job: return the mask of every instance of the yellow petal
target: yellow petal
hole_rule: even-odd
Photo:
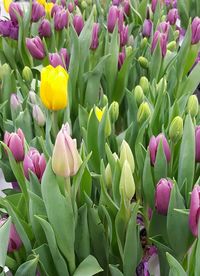
[[[101,110],[100,108],[96,107],[95,108],[95,113],[98,120],[100,122],[103,116],[104,110],[106,109]]]
[[[51,3],[45,3],[45,6],[44,4],[46,14],[50,15],[51,13],[52,7],[53,9],[54,4],[50,2]]]
[[[46,2],[46,0],[37,0],[37,2],[44,6],[45,6]]]
[[[9,12],[9,7],[12,2],[12,0],[3,0],[4,8],[7,13]]]

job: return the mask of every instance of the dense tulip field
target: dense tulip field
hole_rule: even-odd
[[[200,276],[200,270],[200,108],[198,99],[200,78],[200,0],[194,0],[34,0],[26,2],[3,1],[4,16],[0,18],[0,166],[3,177],[0,182],[0,190],[4,191],[0,199],[0,275],[33,276],[90,276],[94,275],[107,276]],[[3,178],[9,186],[2,185]]]

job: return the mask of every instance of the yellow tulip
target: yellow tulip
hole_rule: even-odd
[[[50,2],[51,3],[45,3],[44,8],[45,6],[45,11],[47,15],[51,15],[51,11],[54,5],[54,4]]]
[[[105,109],[104,107],[101,111],[101,109],[97,107],[95,107],[95,113],[97,118],[99,122],[101,121],[105,110]]]
[[[45,6],[46,2],[46,0],[37,0],[38,3],[44,6]]]
[[[55,69],[53,66],[49,65],[49,66],[43,68],[41,72],[41,73],[40,96],[43,103],[48,109],[56,111],[57,110],[64,109],[67,105],[68,101],[67,98],[68,86],[68,82],[69,76],[67,72],[62,66],[57,66]]]
[[[12,2],[12,0],[3,0],[4,8],[7,13],[9,12],[9,7]]]

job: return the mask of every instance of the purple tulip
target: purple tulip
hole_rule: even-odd
[[[124,21],[124,14],[122,10],[120,8],[118,11],[118,31],[119,33],[123,31]]]
[[[79,0],[74,0],[75,5],[78,6],[79,4]]]
[[[154,165],[156,161],[156,157],[158,148],[160,141],[162,141],[162,143],[166,159],[169,164],[171,157],[171,155],[170,148],[167,140],[164,135],[162,133],[157,136],[158,137],[152,136],[149,143],[149,148],[151,163],[154,167]]]
[[[116,6],[120,6],[119,5],[121,1],[122,0],[112,0],[112,5]]]
[[[115,6],[111,6],[108,13],[107,26],[109,32],[112,33],[115,27],[116,23],[118,19],[118,8]]]
[[[130,14],[131,9],[129,0],[125,0],[123,4],[124,10],[125,15],[127,16],[131,15]]]
[[[10,33],[9,37],[14,40],[18,40],[18,37],[19,29],[18,25],[12,24],[10,28]]]
[[[32,22],[38,22],[40,18],[43,18],[41,17],[45,16],[45,10],[43,6],[37,2],[33,2],[32,7],[32,13],[31,18]]]
[[[155,12],[157,5],[158,0],[152,0],[151,5],[151,9],[153,13]]]
[[[169,10],[167,17],[167,21],[171,24],[169,25],[175,25],[176,22],[179,16],[178,14],[178,10],[176,9],[173,9]]]
[[[52,7],[51,11],[51,15],[52,17],[56,14],[54,13],[58,13],[57,12],[62,10],[62,7],[60,5],[56,4]]]
[[[66,0],[61,0],[61,3],[62,7],[66,7]]]
[[[123,51],[124,52],[120,52],[118,58],[118,72],[120,70],[124,62],[125,58],[125,52]]]
[[[9,14],[11,19],[13,23],[17,24],[18,23],[18,19],[16,13],[17,13],[19,17],[23,17],[23,12],[19,4],[17,3],[11,2],[10,6],[9,7]]]
[[[167,7],[177,8],[177,0],[165,0],[165,3]]]
[[[11,110],[15,111],[20,110],[22,109],[21,104],[21,103],[18,96],[16,95],[18,94],[13,93],[12,95],[11,93],[10,102],[10,106]]]
[[[197,126],[195,132],[196,147],[196,162],[199,162],[200,164],[200,126]]]
[[[189,217],[189,226],[191,231],[196,238],[198,235],[198,226],[200,215],[200,187],[199,185],[195,185],[191,194],[190,208]]]
[[[123,26],[123,28],[121,32],[120,33],[120,47],[121,47],[125,46],[128,42],[128,26]]]
[[[143,28],[142,33],[143,37],[150,37],[152,32],[152,28],[153,24],[151,20],[149,19],[145,19],[143,24]]]
[[[164,22],[166,21],[162,22],[158,25],[157,30],[161,33],[163,33],[167,34],[167,37],[169,33],[169,29],[170,27],[169,22]]]
[[[43,112],[40,107],[37,104],[33,105],[32,114],[32,115],[38,126],[43,127],[45,125],[46,121],[45,116]]]
[[[157,43],[159,43],[161,48],[162,56],[163,57],[165,57],[167,50],[167,34],[165,33],[161,33],[158,31],[156,31],[153,38],[151,49],[151,53],[153,53],[157,45]]]
[[[145,254],[142,259],[142,260],[137,267],[136,272],[136,276],[150,276],[150,268],[152,272],[156,272],[152,274],[154,275],[160,275],[159,270],[159,265],[158,252],[156,247],[154,246],[146,246],[145,250]],[[152,262],[154,266],[153,268],[152,266]]]
[[[56,67],[60,65],[60,66],[64,67],[63,62],[61,56],[57,53],[51,53],[49,54],[49,58],[50,64],[54,67]]]
[[[19,162],[24,160],[25,151],[24,150],[24,139],[25,141],[24,135],[21,129],[19,128],[16,133],[8,133],[6,130],[4,137],[4,142],[8,147],[11,151],[16,161]]]
[[[51,28],[51,26],[49,20],[45,19],[43,19],[40,24],[39,29],[38,27],[38,32],[41,38],[42,37],[50,37],[52,33]]]
[[[74,5],[71,1],[68,5],[68,10],[71,14],[72,13],[74,9]]]
[[[162,178],[158,183],[156,187],[155,198],[155,208],[156,208],[158,213],[163,215],[167,215],[170,198],[171,192],[173,185],[172,181]]]
[[[63,62],[64,60],[66,69],[70,68],[69,67],[70,60],[70,56],[69,53],[68,53],[66,48],[61,48],[60,52],[60,56],[61,56]]]
[[[0,34],[5,37],[9,37],[10,35],[10,28],[12,24],[13,23],[9,20],[0,20]]]
[[[90,48],[93,50],[97,49],[97,48],[99,44],[98,36],[99,30],[99,23],[94,23],[93,25],[92,36],[92,40]]]
[[[20,238],[18,233],[17,232],[14,224],[12,222],[11,224],[9,238],[9,242],[7,251],[9,252],[7,253],[11,253],[17,250],[22,246],[22,242]],[[7,220],[7,218],[1,218],[0,221],[0,227],[4,226],[3,225]]]
[[[199,17],[195,17],[192,22],[192,44],[196,44],[199,43],[200,39],[200,19]]]
[[[43,43],[41,39],[39,39],[41,38],[37,36],[34,38],[26,38],[26,45],[31,55],[35,58],[39,60],[42,60],[45,56],[45,51]]]
[[[66,10],[62,9],[63,10],[58,10],[54,15],[54,25],[56,30],[58,31],[62,30],[66,27],[67,27],[69,22],[68,13]]]
[[[75,15],[73,19],[73,24],[76,31],[79,36],[84,26],[84,22],[82,16],[80,15]]]
[[[29,180],[29,171],[32,171],[38,178],[40,182],[41,180],[46,167],[46,161],[44,155],[45,154],[40,154],[37,149],[31,148],[26,155],[24,159],[23,166],[24,170],[24,174],[27,179]]]

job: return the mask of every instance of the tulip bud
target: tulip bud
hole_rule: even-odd
[[[188,100],[187,107],[187,112],[191,114],[192,117],[196,117],[198,113],[199,109],[199,104],[198,99],[196,95],[191,95]]]
[[[147,102],[143,102],[139,107],[137,115],[137,119],[138,123],[142,124],[144,122],[150,118],[151,114],[151,110],[148,103]]]
[[[30,91],[29,94],[29,99],[32,104],[36,104],[37,103],[37,99],[36,94],[34,91]]]
[[[64,67],[63,62],[61,56],[57,53],[50,53],[49,55],[49,59],[50,65],[51,65],[55,68],[60,65],[60,66]]]
[[[55,145],[53,150],[52,161],[52,168],[55,174],[64,177],[69,177],[74,175],[78,172],[80,165],[80,157],[77,148],[76,144],[76,140],[72,139],[69,133],[69,125],[67,124],[63,125],[56,138]]]
[[[135,184],[131,169],[128,161],[126,160],[125,160],[123,165],[121,175],[119,187],[121,195],[123,194],[129,201],[132,199],[135,193]]]
[[[115,6],[111,6],[108,13],[107,23],[107,27],[109,32],[112,33],[114,29],[118,19],[118,8]]]
[[[24,160],[25,151],[24,150],[24,139],[25,141],[24,135],[21,129],[18,129],[16,133],[8,133],[6,130],[4,137],[4,142],[8,147],[11,151],[16,161],[19,162]]]
[[[118,102],[114,101],[110,106],[109,111],[110,118],[112,123],[115,123],[117,121],[119,114],[119,106]]]
[[[168,34],[166,33],[161,33],[160,31],[156,31],[153,37],[153,39],[151,49],[151,53],[153,53],[156,48],[158,43],[159,43],[161,50],[163,59],[165,57],[167,50],[167,46]]]
[[[15,226],[12,222],[11,225],[10,230],[9,237],[8,250],[7,248],[8,253],[12,253],[17,250],[22,246],[22,242],[19,235],[16,230]],[[0,221],[0,228],[2,227],[7,220],[7,218],[1,218]]]
[[[176,49],[176,45],[177,47],[176,41],[171,41],[171,42],[167,44],[167,49],[171,51],[177,50]]]
[[[198,237],[198,229],[200,213],[199,214],[200,206],[200,187],[199,185],[195,185],[191,194],[190,208],[189,217],[189,226],[192,233],[195,237]]]
[[[143,37],[150,37],[152,32],[152,26],[153,24],[151,20],[149,19],[145,19],[143,24],[143,28],[142,33]]]
[[[145,95],[147,95],[149,91],[149,83],[148,79],[144,76],[143,75],[140,79],[139,85],[141,86]]]
[[[93,25],[92,36],[92,40],[91,44],[90,49],[94,50],[97,49],[97,48],[99,44],[98,36],[99,30],[99,23],[94,23]]]
[[[172,181],[171,181],[167,179],[161,179],[158,183],[156,187],[155,198],[155,208],[156,208],[158,213],[163,215],[167,215],[170,198],[172,187],[173,189],[173,185]]]
[[[10,106],[12,117],[12,118],[16,118],[18,115],[22,110],[22,106],[20,101],[17,95],[18,94],[13,93],[12,95],[11,93],[10,102]]]
[[[84,9],[86,9],[88,7],[87,2],[83,0],[81,3],[81,7]]]
[[[155,161],[156,163],[156,158],[158,147],[160,142],[162,142],[164,152],[167,162],[169,163],[171,158],[171,154],[169,145],[167,140],[164,135],[162,133],[157,136],[158,137],[152,136],[149,143],[149,148],[151,163],[154,167]]]
[[[38,105],[35,105],[33,106],[32,115],[37,124],[41,127],[43,127],[44,126],[46,121],[45,118],[44,114],[41,109]]]
[[[157,5],[158,0],[152,0],[151,3],[151,9],[153,13],[155,13]]]
[[[4,80],[3,79],[5,76],[10,74],[11,73],[11,69],[9,65],[6,63],[1,66],[0,67],[0,80]]]
[[[124,0],[124,4],[123,2],[124,8],[124,12],[126,16],[129,16],[131,11],[130,3],[129,0]]]
[[[179,16],[178,15],[178,10],[176,9],[170,9],[167,16],[167,20],[170,24],[171,25],[175,25],[177,20]]]
[[[41,17],[45,16],[45,10],[43,6],[44,5],[42,5],[37,2],[33,2],[32,5],[32,10],[31,21],[34,22],[38,22],[40,18],[43,18]]]
[[[133,48],[130,46],[126,46],[125,49],[125,56],[128,57],[133,53]]]
[[[180,36],[180,31],[179,30],[175,30],[174,33],[174,40],[176,41]]]
[[[12,2],[9,7],[9,14],[11,19],[13,23],[17,24],[18,22],[17,14],[19,17],[23,17],[23,12],[19,4],[20,3],[16,3]]]
[[[199,17],[195,17],[192,22],[192,39],[191,43],[194,44],[198,44],[200,40],[200,19]]]
[[[135,163],[133,155],[129,145],[124,139],[121,145],[120,152],[120,157],[119,161],[122,167],[126,160],[127,160],[130,166],[130,168],[132,172],[133,173],[134,173],[135,167]]]
[[[128,42],[128,26],[123,26],[121,31],[120,34],[120,47],[121,47],[125,46]]]
[[[100,105],[102,106],[106,106],[108,103],[108,99],[106,95],[104,93],[101,98],[101,102]]]
[[[23,165],[24,173],[25,177],[29,180],[29,171],[31,171],[36,175],[39,180],[40,182],[41,180],[46,167],[46,161],[44,155],[45,154],[40,154],[37,149],[31,148],[30,149],[24,159]]]
[[[176,116],[171,123],[169,130],[169,135],[170,139],[173,143],[177,143],[182,137],[183,133],[183,119],[181,117],[177,116]]]
[[[73,12],[74,8],[74,4],[71,2],[69,2],[68,5],[68,10],[71,14]]]
[[[195,137],[196,145],[195,144],[196,151],[196,155],[195,159],[196,157],[196,162],[199,162],[200,164],[200,126],[197,126],[195,130]]]
[[[162,91],[166,91],[167,89],[167,83],[166,78],[161,78],[161,79],[157,85],[157,88],[158,92]]]
[[[141,41],[140,47],[142,48],[140,49],[143,49],[147,46],[148,42],[147,38],[145,36]]]
[[[44,19],[43,19],[40,24],[38,30],[38,34],[39,32],[40,37],[50,37],[52,32],[51,29],[51,25],[49,21],[50,20]]]
[[[68,18],[68,12],[63,9],[64,10],[58,10],[54,15],[54,24],[55,30],[59,31],[64,29],[64,28],[68,26],[69,19]]]
[[[148,69],[149,62],[148,61],[145,57],[141,56],[138,58],[138,61],[141,67],[145,69]]]
[[[122,67],[126,56],[124,52],[120,52],[118,58],[118,71],[120,71],[121,67]]]
[[[112,174],[110,164],[107,164],[105,171],[105,174],[106,184],[109,189],[112,187]]]
[[[27,66],[25,66],[22,72],[22,77],[23,75],[24,80],[30,83],[31,83],[33,79],[33,75],[31,69]]]
[[[142,87],[139,85],[137,85],[134,90],[134,95],[137,105],[140,106],[140,105],[143,101],[144,99],[144,95]]]
[[[34,38],[26,38],[26,45],[31,55],[35,58],[41,60],[45,57],[45,51],[43,43],[39,37],[37,36]]]
[[[73,19],[73,24],[76,31],[79,36],[84,26],[84,22],[82,16],[80,15],[75,15]]]

